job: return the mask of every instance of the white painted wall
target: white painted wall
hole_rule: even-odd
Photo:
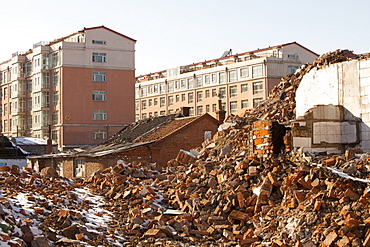
[[[355,60],[331,65],[322,69],[313,69],[304,76],[296,93],[296,117],[303,116],[305,112],[317,105],[326,105],[330,104],[337,105],[342,105],[352,114],[356,117],[361,118],[363,122],[360,126],[360,138],[361,142],[360,146],[364,152],[370,151],[370,59],[365,60]],[[343,129],[353,132],[353,126],[342,126]],[[346,136],[341,138],[343,142],[350,141],[353,139]]]

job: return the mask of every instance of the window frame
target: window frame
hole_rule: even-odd
[[[92,81],[95,82],[106,82],[106,72],[92,72]]]
[[[107,101],[106,91],[92,91],[92,100],[95,101]]]
[[[102,63],[106,63],[107,61],[107,54],[105,53],[93,52],[92,55],[92,62]]]
[[[93,115],[92,120],[97,121],[106,121],[107,119],[107,111],[105,110],[93,110]]]

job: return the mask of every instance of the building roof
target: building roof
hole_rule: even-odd
[[[223,59],[227,59],[239,56],[251,54],[262,51],[274,49],[286,46],[292,45],[296,45],[308,51],[317,56],[319,56],[320,55],[316,53],[298,43],[294,41],[294,42],[287,43],[279,45],[271,46],[264,48],[250,51],[227,56],[219,58],[208,60],[207,60],[200,62],[187,65],[184,66],[193,66],[211,62]],[[138,76],[135,78],[138,78],[144,76],[148,76],[160,73],[162,73],[166,72],[166,70],[162,70],[162,71],[155,72]]]
[[[121,36],[131,40],[135,42],[138,41],[134,39],[120,33],[113,30],[102,25],[102,26],[93,27],[89,28],[85,28],[79,31],[81,34],[81,32],[85,32],[86,30],[90,30],[102,28],[117,34]]]
[[[12,143],[8,137],[1,135],[0,136],[0,159],[25,159],[28,153],[17,146],[13,143]]]
[[[151,144],[159,142],[170,137],[180,131],[186,128],[191,124],[206,118],[209,118],[218,123],[218,121],[207,113],[200,116],[188,117],[184,117],[179,114],[173,114],[165,116],[154,117],[146,119],[140,120],[127,126],[110,138],[107,142],[91,147],[80,153],[76,154],[76,156],[80,156],[97,157],[120,152],[143,146],[147,146]]]

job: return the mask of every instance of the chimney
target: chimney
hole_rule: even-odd
[[[223,123],[224,119],[225,121],[226,111],[222,110],[217,111],[215,112],[216,114],[216,119],[221,123]]]
[[[52,144],[51,129],[51,125],[49,125],[49,135],[47,141],[47,145],[46,152],[47,154],[51,154],[52,152]]]
[[[222,102],[220,98],[218,101],[218,111],[214,112],[216,113],[216,118],[220,123],[224,123],[223,122],[225,119],[226,115],[226,111],[222,110]]]
[[[183,107],[179,108],[181,109],[182,116],[183,115],[186,117],[188,117],[190,113],[190,107]]]

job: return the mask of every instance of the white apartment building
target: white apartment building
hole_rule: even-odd
[[[216,117],[215,113],[218,109],[218,100],[222,99],[222,109],[228,114],[243,114],[246,110],[254,107],[267,97],[270,90],[280,82],[281,78],[297,69],[303,64],[313,62],[319,55],[295,42],[285,44],[233,55],[226,52],[222,57],[198,63],[178,67],[136,77],[135,90],[135,116],[136,120],[142,119],[154,116],[176,113],[181,107],[190,107],[190,115],[200,115],[206,113]]]

